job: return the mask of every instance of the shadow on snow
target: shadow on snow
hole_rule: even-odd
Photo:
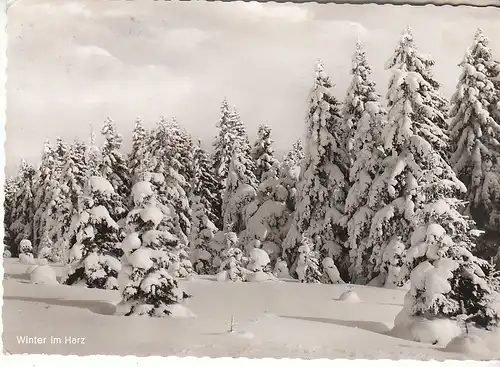
[[[311,317],[293,316],[280,316],[278,317],[287,318],[301,320],[309,321],[326,323],[355,328],[363,329],[372,332],[385,335],[390,331],[390,328],[386,325],[384,323],[372,321],[352,320],[342,320],[326,318]]]
[[[4,301],[10,300],[17,301],[39,303],[44,303],[48,305],[71,307],[86,309],[96,314],[105,315],[113,315],[115,312],[115,305],[108,303],[100,301],[92,300],[70,300],[58,298],[36,298],[17,296],[4,296]]]

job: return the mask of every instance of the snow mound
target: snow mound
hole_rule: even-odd
[[[277,280],[276,277],[271,274],[267,273],[263,271],[256,271],[258,272],[253,272],[247,275],[246,280],[249,282],[255,282],[272,281]]]
[[[170,312],[170,317],[175,318],[195,318],[196,316],[195,314],[186,307],[180,304],[174,304],[167,307]]]
[[[446,351],[456,353],[478,355],[486,356],[491,354],[491,350],[487,346],[483,339],[478,336],[474,335],[466,334],[462,334],[452,339],[447,345],[445,349]]]
[[[248,331],[241,331],[235,334],[238,338],[247,339],[254,339],[255,337],[256,336],[252,333]]]
[[[415,341],[424,343],[445,345],[458,336],[461,335],[462,331],[459,325],[456,321],[447,319],[438,319],[430,320],[422,318],[416,318],[410,326],[410,332]]]
[[[31,283],[38,284],[59,284],[57,280],[56,274],[54,270],[51,266],[45,265],[40,265],[42,266],[37,266],[31,271],[30,275],[30,279]]]
[[[358,295],[355,291],[351,290],[349,290],[341,294],[340,298],[339,296],[339,301],[343,301],[347,302],[356,303],[361,302],[361,301]]]
[[[11,252],[7,249],[5,249],[3,253],[3,257],[6,258],[11,258],[12,256]]]
[[[34,258],[32,254],[28,254],[22,253],[19,256],[19,260],[22,264],[29,265],[36,265],[35,259]]]

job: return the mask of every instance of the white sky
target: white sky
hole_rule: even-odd
[[[315,62],[319,57],[324,61],[326,70],[336,84],[335,93],[342,100],[349,82],[350,59],[358,36],[364,43],[380,93],[385,94],[389,74],[382,67],[390,56],[404,27],[411,24],[420,51],[433,55],[436,62],[435,73],[447,98],[453,93],[460,71],[458,65],[478,26],[484,29],[496,57],[500,58],[500,8],[382,6],[378,5],[291,4],[176,2],[115,1],[21,0],[9,8],[8,83],[6,161],[8,175],[13,173],[22,157],[32,164],[38,164],[44,140],[60,136],[66,139],[88,138],[91,121],[96,131],[107,116],[114,118],[128,148],[135,118],[139,117],[151,128],[162,114],[167,118],[174,116],[193,134],[209,145],[216,132],[220,102],[226,96],[231,104],[236,105],[252,139],[259,124],[268,122],[273,129],[277,149],[284,152],[303,131],[307,95],[312,82]]]

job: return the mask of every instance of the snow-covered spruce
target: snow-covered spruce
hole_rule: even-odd
[[[407,27],[401,37],[391,58],[385,63],[385,70],[396,69],[408,72],[414,72],[419,74],[425,81],[427,86],[425,90],[422,94],[421,104],[433,113],[427,113],[425,123],[421,124],[418,120],[414,122],[414,128],[419,136],[425,139],[443,159],[447,162],[450,154],[447,122],[449,103],[439,92],[440,84],[434,77],[431,69],[435,63],[431,56],[420,53],[417,48],[411,28]],[[389,98],[387,106],[391,108],[394,101]]]
[[[128,157],[128,167],[130,175],[132,185],[139,181],[139,175],[143,172],[147,171],[151,168],[147,166],[146,160],[147,162],[148,146],[148,141],[149,135],[142,122],[140,119],[136,119],[134,128],[132,136],[132,148],[131,152]]]
[[[320,265],[319,256],[318,252],[313,250],[314,245],[308,238],[304,236],[302,240],[302,244],[298,249],[298,259],[297,263],[296,272],[298,279],[301,283],[320,283],[322,279],[322,274],[320,269]]]
[[[239,233],[245,229],[245,224],[244,210],[254,199],[256,195],[256,181],[252,170],[248,168],[253,165],[249,162],[248,156],[241,146],[235,146],[233,156],[229,168],[228,176],[225,183],[226,185],[223,198],[223,218],[224,230]]]
[[[428,140],[428,134],[437,128],[431,118],[441,112],[425,102],[426,97],[433,88],[418,71],[409,72],[403,67],[393,69],[389,85],[388,98],[390,107],[386,124],[383,132],[384,148],[388,155],[382,163],[383,172],[377,175],[371,184],[368,194],[368,207],[379,208],[373,216],[368,239],[364,246],[370,255],[368,259],[370,266],[366,272],[368,281],[376,278],[378,285],[389,287],[399,286],[405,283],[409,274],[399,272],[404,264],[405,249],[409,246],[412,232],[420,224],[414,213],[425,205],[442,199],[454,197],[465,191],[465,187],[457,178],[451,168]]]
[[[122,300],[117,306],[116,312],[120,315],[146,315],[159,317],[171,315],[172,307],[188,296],[179,287],[174,277],[168,270],[173,272],[181,270],[181,266],[174,265],[181,260],[180,253],[183,249],[183,244],[170,230],[172,217],[170,208],[160,203],[153,188],[153,183],[146,181],[140,181],[134,185],[132,191],[134,199],[135,207],[127,216],[126,223],[126,229],[129,233],[122,243],[121,247],[124,253],[121,259],[121,271],[119,275],[119,288],[122,295]],[[156,175],[150,174],[149,179],[154,182]]]
[[[286,201],[287,208],[291,212],[295,212],[298,184],[300,179],[302,163],[304,158],[303,146],[301,140],[297,140],[293,145],[291,150],[286,154],[280,167],[279,177],[283,186],[287,189],[289,195]]]
[[[492,115],[494,107],[500,99],[498,90],[492,80],[494,76],[499,75],[497,63],[493,59],[491,50],[488,45],[488,40],[479,29],[475,36],[473,44],[467,51],[462,63],[462,73],[459,79],[456,91],[451,100],[452,105],[451,112],[450,133],[453,151],[451,163],[457,175],[468,189],[465,198],[469,203],[468,210],[477,224],[479,228],[488,230],[485,236],[481,241],[482,245],[492,241],[494,246],[482,246],[478,250],[481,255],[487,258],[495,255],[494,247],[498,247],[500,216],[500,153],[499,149],[500,131],[500,119]]]
[[[301,245],[303,235],[307,235],[317,247],[323,256],[333,257],[338,262],[341,273],[347,270],[346,256],[343,244],[346,239],[346,233],[344,212],[344,204],[348,188],[348,156],[343,146],[346,133],[342,125],[339,109],[339,103],[332,94],[332,84],[329,78],[325,75],[322,62],[318,62],[314,85],[310,94],[307,121],[307,131],[306,150],[304,162],[304,171],[299,186],[296,209],[291,227],[283,244],[283,256],[287,259],[291,274],[295,276],[298,257],[298,249]]]
[[[33,240],[33,224],[34,210],[33,203],[34,199],[33,190],[33,179],[35,175],[35,168],[22,160],[18,175],[15,194],[13,194],[12,203],[12,211],[10,215],[12,222],[8,229],[10,242],[8,246],[13,256],[17,256],[20,252],[19,246],[22,239]]]
[[[275,158],[273,144],[274,142],[271,137],[271,128],[266,124],[259,126],[257,139],[251,151],[251,155],[255,162],[255,171],[254,171],[257,182],[260,183],[268,178],[267,173],[272,170],[277,172],[279,169],[279,161]]]
[[[217,195],[218,183],[208,154],[201,146],[201,141],[199,141],[197,146],[194,149],[193,178],[191,184],[192,188],[191,205],[192,207],[194,204],[193,198],[198,197],[200,203],[203,207],[204,212],[208,218],[214,225],[219,222],[216,213],[216,208],[221,208],[221,198]]]
[[[370,250],[366,248],[367,240],[369,235],[372,217],[380,204],[379,202],[369,203],[368,197],[370,187],[376,175],[381,173],[381,167],[384,154],[383,148],[382,131],[385,124],[386,114],[380,103],[380,97],[376,92],[374,82],[369,79],[371,69],[367,61],[365,53],[360,42],[358,41],[353,59],[351,72],[353,76],[344,105],[344,118],[350,130],[347,146],[352,162],[349,179],[352,185],[348,193],[345,205],[345,210],[349,219],[347,224],[348,230],[348,245],[350,249],[350,265],[349,274],[352,282],[362,284],[367,282],[366,276],[370,265],[368,261]]]
[[[246,207],[245,214],[246,221],[245,230],[240,233],[241,244],[247,253],[253,249],[258,242],[258,247],[263,249],[269,254],[272,267],[282,252],[282,243],[289,229],[290,224],[291,214],[286,203],[290,195],[288,191],[277,177],[275,171],[272,170],[268,172],[268,178],[259,185],[256,198]]]
[[[58,183],[54,186],[49,207],[49,214],[47,224],[50,237],[54,244],[52,256],[53,261],[60,262],[58,261],[66,262],[68,258],[69,252],[70,240],[74,233],[72,226],[73,218],[83,212],[84,208],[80,205],[84,202],[80,198],[82,197],[84,188],[88,181],[88,166],[85,160],[87,148],[83,142],[75,140],[71,146],[66,151],[63,142],[58,143],[60,149],[64,155],[62,158],[62,172]]]
[[[104,123],[101,132],[105,140],[102,149],[102,157],[99,169],[101,175],[109,181],[117,194],[121,197],[124,202],[130,196],[131,181],[130,174],[126,159],[124,155],[120,151],[122,144],[122,137],[116,130],[116,126],[113,120],[107,118]]]
[[[14,209],[14,201],[19,182],[17,177],[7,177],[4,183],[4,202],[3,206],[4,212],[4,234],[3,238],[4,250],[4,258],[6,254],[8,257],[12,256],[11,247],[14,247],[13,239],[13,235],[10,228],[14,220],[13,215]]]
[[[154,184],[158,202],[171,208],[173,215],[178,226],[174,233],[183,241],[187,241],[191,226],[190,221],[190,206],[186,189],[189,185],[185,178],[179,171],[181,166],[177,149],[173,147],[174,143],[170,134],[174,134],[176,122],[168,123],[162,118],[153,131],[150,145],[151,155],[151,162],[152,172],[144,172],[139,178],[140,181],[150,181],[150,177],[154,177]]]
[[[407,309],[403,311],[414,316],[421,316],[427,318],[439,317],[454,318],[464,314],[479,327],[489,329],[500,324],[500,296],[493,288],[488,274],[493,270],[486,261],[478,258],[471,254],[470,250],[473,238],[467,235],[470,223],[457,212],[456,207],[458,200],[444,199],[426,205],[419,213],[421,225],[413,232],[411,239],[411,246],[406,255],[406,262],[413,269],[410,276],[411,288],[409,292],[412,302],[404,305]]]
[[[213,239],[217,229],[213,223],[206,214],[206,210],[199,197],[197,196],[193,198],[193,203],[191,209],[192,216],[191,219],[192,226],[189,238],[189,243],[191,254],[191,261],[195,271],[199,274],[214,274],[218,269],[213,267],[213,259],[214,255],[210,245]]]
[[[123,237],[122,231],[110,214],[110,210],[116,211],[116,199],[120,197],[115,194],[110,182],[100,176],[92,176],[89,181],[84,194],[81,199],[83,211],[75,219],[73,225],[74,234],[70,240],[70,254],[65,277],[63,281],[65,285],[85,285],[90,288],[111,289],[118,289],[117,277],[121,267],[119,259],[123,255],[119,245]]]
[[[214,259],[214,263],[220,262],[219,271],[217,275],[217,280],[222,281],[231,281],[235,282],[240,281],[245,281],[249,271],[245,267],[247,260],[244,258],[242,250],[238,248],[238,238],[235,232],[220,232],[223,242],[224,248],[220,250],[218,259]]]
[[[234,150],[237,145],[246,156],[245,163],[248,166],[245,168],[253,173],[254,169],[253,163],[250,156],[250,147],[248,138],[245,127],[241,121],[240,117],[235,108],[230,108],[228,101],[224,99],[221,106],[221,116],[217,126],[219,130],[218,134],[213,143],[214,150],[213,157],[213,164],[215,177],[218,183],[218,188],[216,194],[214,213],[219,220],[218,222],[214,223],[218,228],[224,228],[223,217],[224,219],[223,209],[223,201],[225,194],[226,184],[226,180],[228,176],[230,163],[233,157]]]

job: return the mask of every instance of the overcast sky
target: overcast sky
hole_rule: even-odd
[[[128,148],[135,118],[140,117],[149,128],[162,116],[175,116],[182,126],[209,145],[216,132],[220,103],[224,96],[237,108],[253,139],[259,124],[267,122],[273,128],[277,151],[286,151],[303,130],[307,96],[312,83],[315,61],[322,57],[326,70],[336,84],[335,93],[342,100],[349,82],[350,61],[358,36],[364,43],[380,93],[385,94],[389,75],[382,67],[393,51],[401,32],[406,25],[411,25],[420,51],[433,55],[436,62],[435,73],[447,98],[453,93],[460,70],[458,66],[478,26],[484,29],[496,56],[500,59],[500,8],[426,7],[359,5],[290,4],[114,1],[20,0],[9,8],[8,44],[8,95],[6,156],[7,174],[13,174],[22,156],[32,164],[38,164],[44,140],[60,136],[69,140],[89,137],[90,122],[97,131],[107,115],[115,120]]]

